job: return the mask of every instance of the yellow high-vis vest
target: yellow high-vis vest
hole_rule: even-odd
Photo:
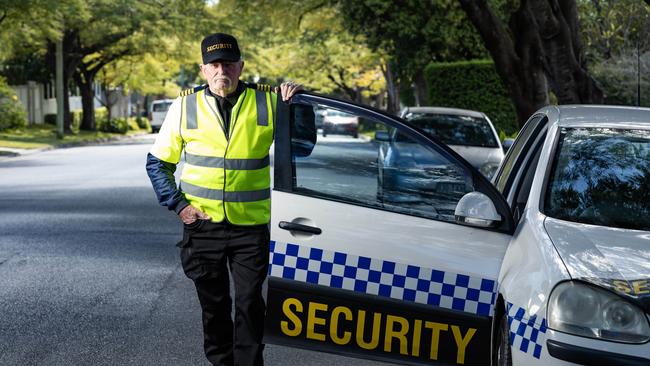
[[[184,146],[186,160],[181,176],[180,188],[189,203],[209,215],[214,223],[225,221],[238,225],[252,225],[267,224],[270,220],[270,165],[269,152],[274,136],[275,105],[278,95],[262,88],[254,89],[246,87],[232,109],[229,130],[226,138],[225,124],[217,110],[214,100],[209,101],[204,89],[182,96],[182,108],[180,124],[180,132]]]

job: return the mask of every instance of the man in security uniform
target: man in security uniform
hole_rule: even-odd
[[[270,189],[270,172],[269,151],[274,135],[276,95],[269,86],[243,84],[239,79],[244,66],[236,39],[230,35],[219,33],[206,37],[201,43],[202,57],[201,72],[208,85],[185,91],[173,102],[147,159],[147,171],[160,203],[179,215],[184,224],[183,240],[179,243],[184,272],[195,284],[202,309],[205,355],[213,365],[262,365],[263,335],[265,305],[262,295],[262,284],[267,275],[269,251]],[[302,86],[291,83],[283,83],[280,88],[283,100],[289,100]],[[233,328],[229,282],[230,273],[235,287],[235,319]],[[178,188],[173,174],[183,152],[185,160]]]

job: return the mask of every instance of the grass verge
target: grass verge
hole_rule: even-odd
[[[45,124],[41,125],[32,125],[22,129],[6,130],[0,132],[0,147],[16,148],[21,149],[37,149],[72,144],[72,145],[95,141],[120,136],[125,136],[124,134],[95,131],[79,131],[72,134],[66,134],[63,139],[58,139],[56,135],[56,130],[55,126]],[[145,133],[145,130],[129,130],[126,135]]]

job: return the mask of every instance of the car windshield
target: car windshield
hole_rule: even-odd
[[[568,221],[627,229],[650,230],[650,131],[601,128],[564,128],[561,133],[552,175],[548,185],[545,203],[545,213],[549,216]]]
[[[496,138],[487,120],[475,117],[460,115],[419,113],[411,113],[405,116],[407,120],[448,145],[474,146],[495,148],[498,147]]]
[[[162,103],[154,103],[152,109],[153,112],[167,112],[171,104],[171,102],[164,102]]]

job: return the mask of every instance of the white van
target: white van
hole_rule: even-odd
[[[151,127],[153,132],[155,133],[159,131],[166,116],[167,112],[173,101],[172,99],[160,99],[152,102],[150,106],[150,114],[149,112]]]

